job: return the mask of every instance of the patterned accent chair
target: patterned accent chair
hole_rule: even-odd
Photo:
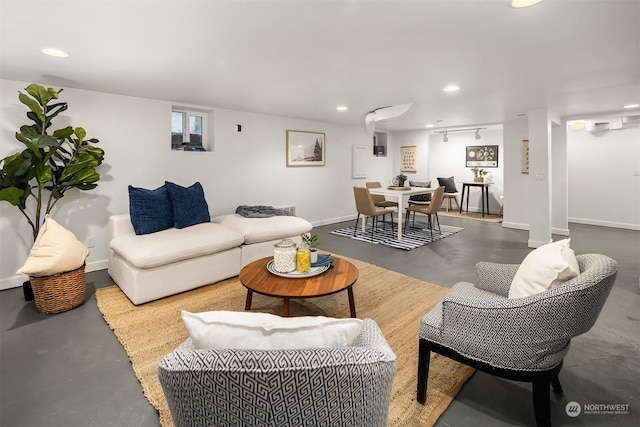
[[[352,347],[294,350],[196,350],[190,338],[158,362],[158,374],[175,426],[303,426],[386,426],[393,380],[396,372],[396,357],[374,320],[364,319],[363,328]]]
[[[528,297],[508,299],[509,287],[520,264],[501,264],[481,262],[476,265],[476,285],[462,282],[455,285],[445,297],[421,319],[419,338],[419,350],[417,400],[421,403],[425,402],[431,351],[494,375],[513,380],[532,382],[534,411],[537,425],[550,425],[550,385],[556,392],[563,393],[558,377],[572,337],[586,333],[593,326],[611,290],[617,274],[617,263],[607,256],[596,254],[576,255],[581,274],[557,287]]]

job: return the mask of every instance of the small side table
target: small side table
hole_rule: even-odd
[[[464,203],[465,197],[465,192],[467,200],[466,209],[468,213],[469,195],[469,187],[479,187],[481,190],[482,212],[482,217],[486,216],[485,215],[485,208],[488,215],[489,213],[489,185],[492,183],[482,182],[463,182],[463,186],[460,206],[459,213],[462,213],[462,207]]]

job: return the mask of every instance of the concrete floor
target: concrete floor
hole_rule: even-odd
[[[25,302],[20,288],[0,292],[1,347],[0,372],[0,426],[158,426],[157,414],[144,397],[124,350],[106,324],[96,306],[94,295],[95,289],[113,284],[105,270],[87,274],[88,296],[84,305],[70,311],[54,315],[40,315],[32,302]],[[552,395],[551,416],[553,425],[624,426],[640,426],[640,329],[640,232],[574,224],[569,225],[575,253],[604,253],[619,262],[618,278],[598,321],[591,331],[573,340],[560,377],[564,390],[564,395]],[[502,228],[500,224],[442,217],[442,224],[464,227],[465,231],[409,252],[356,241],[327,234],[332,230],[353,224],[343,223],[315,228],[321,235],[321,249],[361,260],[423,280],[449,287],[461,280],[473,281],[476,261],[520,262],[530,250],[526,245],[529,232]],[[467,383],[438,421],[437,426],[491,426],[534,425],[530,384],[511,382],[478,372]],[[585,413],[586,405],[608,405],[623,405],[624,414]],[[566,414],[565,407],[570,401],[582,404],[583,412],[573,419]]]

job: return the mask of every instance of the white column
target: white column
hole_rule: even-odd
[[[535,248],[551,242],[551,123],[550,114],[547,109],[537,109],[529,111],[528,116],[529,142],[529,159],[530,163],[529,182],[530,209],[529,222],[529,234],[528,247]]]
[[[552,125],[552,144],[551,157],[552,161],[551,170],[551,185],[552,197],[551,212],[552,216],[551,221],[552,234],[567,236],[569,235],[568,222],[568,168],[567,145],[567,132],[566,121],[559,124],[554,123]]]

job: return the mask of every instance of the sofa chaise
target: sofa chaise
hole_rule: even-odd
[[[293,216],[276,216],[265,218],[247,218],[237,214],[232,214],[215,217],[209,222],[194,225],[184,228],[171,228],[150,234],[136,235],[129,214],[112,215],[109,220],[110,242],[110,253],[108,273],[130,300],[137,305],[193,289],[238,275],[242,267],[253,261],[273,254],[273,245],[283,238],[289,238],[299,243],[299,235],[312,230],[312,224],[301,218]]]

